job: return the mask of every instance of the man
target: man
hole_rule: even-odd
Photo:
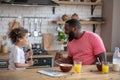
[[[73,64],[74,61],[82,61],[83,66],[84,65],[88,65],[93,64],[99,59],[101,61],[105,60],[105,52],[106,52],[102,39],[96,34],[92,32],[86,31],[81,31],[81,26],[79,21],[75,19],[71,19],[71,20],[66,21],[65,26],[65,33],[67,34],[68,38],[67,49],[68,47],[68,56],[66,58],[59,52],[56,53],[55,60],[57,62],[61,62]]]

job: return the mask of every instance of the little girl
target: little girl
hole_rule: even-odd
[[[23,50],[23,48],[28,42],[28,31],[22,27],[18,27],[20,28],[16,28],[12,30],[9,34],[9,39],[10,37],[12,44],[13,42],[13,46],[12,46],[9,58],[11,58],[9,60],[9,64],[8,69],[11,70],[21,70],[25,69],[25,68],[30,66],[33,65],[33,61],[32,57],[33,53],[31,49],[29,52],[30,53],[27,53],[26,57],[25,54]],[[26,62],[26,61],[29,57],[30,58],[32,59],[30,60]]]

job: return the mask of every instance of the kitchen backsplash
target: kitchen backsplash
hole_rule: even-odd
[[[56,6],[55,9],[55,13],[54,15],[52,11],[53,7],[52,9],[53,6],[41,6],[43,5],[35,6],[18,6],[12,5],[14,6],[10,5],[0,5],[0,35],[4,35],[7,34],[9,27],[9,22],[13,21],[15,19],[20,22],[21,22],[21,25],[26,28],[32,32],[35,30],[34,23],[33,24],[35,17],[39,22],[42,18],[41,32],[44,33],[53,33],[55,37],[57,34],[56,27],[58,26],[57,24],[53,24],[52,21],[55,20],[61,20],[61,16],[64,14],[68,14],[66,15],[70,16],[75,13],[77,13],[78,14],[80,19],[85,19],[91,17],[91,8],[90,6],[74,5],[64,5]],[[102,12],[101,12],[102,7],[101,6],[97,6],[95,9],[93,16],[97,16],[100,17]],[[33,37],[33,36],[29,38],[32,43],[40,43],[42,41],[41,37]],[[82,25],[82,30],[92,31],[92,25]],[[100,31],[101,31],[100,25],[99,24],[96,30],[96,33],[100,35]],[[31,28],[28,26],[30,26],[29,21],[33,22],[31,24]],[[37,30],[40,31],[40,28],[38,24]],[[30,17],[28,18],[24,18],[24,22],[22,17]],[[1,16],[8,17],[6,18],[1,18]],[[19,17],[17,18],[12,18],[14,17]],[[56,43],[55,41],[55,45],[56,47]],[[8,44],[9,46],[9,43]]]

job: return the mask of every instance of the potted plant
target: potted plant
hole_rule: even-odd
[[[58,38],[57,39],[60,43],[60,44],[64,46],[64,50],[66,51],[67,49],[67,45],[66,47],[67,42],[67,38],[66,34],[62,31],[59,31],[58,34]]]

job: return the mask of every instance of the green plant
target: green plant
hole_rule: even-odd
[[[65,33],[61,31],[59,33],[58,31],[58,36],[57,40],[59,41],[63,41],[64,39],[64,43],[62,44],[66,44],[67,42],[67,37]]]

